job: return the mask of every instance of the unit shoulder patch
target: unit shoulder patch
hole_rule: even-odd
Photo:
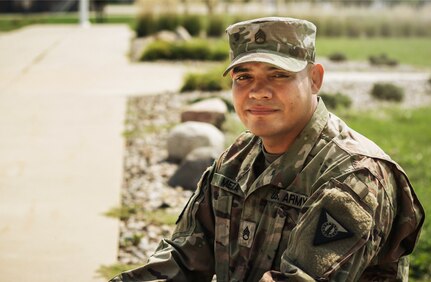
[[[314,238],[313,245],[316,246],[352,237],[354,234],[346,228],[329,213],[326,209],[322,208],[316,230]]]

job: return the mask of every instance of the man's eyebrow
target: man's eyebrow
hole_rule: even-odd
[[[249,71],[249,69],[245,67],[243,67],[237,66],[239,67],[234,67],[232,71],[234,72],[232,73],[245,72]]]
[[[294,73],[292,72],[278,67],[272,66],[270,67],[266,70],[271,71],[281,71],[289,73]]]

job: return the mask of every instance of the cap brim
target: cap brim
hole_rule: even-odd
[[[270,53],[266,53],[252,52],[254,53],[249,53],[234,59],[224,72],[222,76],[226,76],[229,71],[233,68],[243,63],[256,62],[266,63],[285,70],[292,72],[298,72],[304,69],[308,63],[307,61],[297,59],[290,57],[286,57]]]

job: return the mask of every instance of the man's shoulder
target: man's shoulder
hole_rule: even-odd
[[[351,128],[343,121],[335,115],[331,114],[328,123],[328,131],[334,134],[334,136],[332,140],[334,144],[349,155],[361,155],[366,156],[371,158],[380,159],[391,161],[391,159],[388,154],[387,154],[373,141]]]
[[[311,172],[320,171],[315,176],[319,183],[323,180],[361,171],[362,174],[366,171],[378,179],[384,179],[393,174],[400,172],[404,173],[401,167],[388,156],[379,146],[369,139],[349,127],[339,118],[331,114],[327,124],[310,156],[306,171]],[[320,175],[324,178],[319,179]]]

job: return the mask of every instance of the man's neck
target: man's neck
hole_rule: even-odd
[[[295,131],[290,132],[282,138],[279,136],[273,136],[269,137],[261,136],[262,141],[265,149],[267,153],[274,154],[282,154],[288,151],[290,147],[294,142],[298,136],[307,125],[310,121],[313,115],[316,110],[318,103],[317,96],[311,107],[307,121]],[[281,139],[284,142],[280,142]]]
[[[261,136],[263,145],[267,153],[272,154],[282,154],[286,152],[290,147],[294,141],[296,137],[296,136],[290,140],[286,139],[282,140],[285,142],[281,143],[278,139],[275,139],[262,137]]]

